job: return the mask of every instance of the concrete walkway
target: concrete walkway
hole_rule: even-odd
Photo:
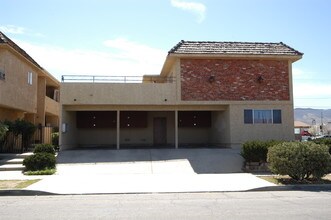
[[[42,177],[42,180],[28,187],[27,190],[33,190],[61,194],[85,194],[108,193],[146,193],[169,192],[211,192],[234,191],[243,191],[275,185],[256,177],[252,174],[242,173],[241,169],[242,163],[242,159],[237,150],[229,149],[142,149],[139,150],[81,150],[63,151],[59,153],[58,158],[57,172],[55,175]]]

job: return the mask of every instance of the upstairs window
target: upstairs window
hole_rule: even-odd
[[[32,72],[28,72],[28,84],[31,85],[32,85],[33,81],[33,73]]]
[[[259,110],[245,109],[244,112],[244,123],[247,124],[281,124],[282,122],[281,110],[276,109],[272,110]]]
[[[272,124],[272,111],[270,110],[254,110],[254,115],[253,113],[254,119],[254,124]]]
[[[3,70],[0,70],[0,80],[5,80],[5,74]]]

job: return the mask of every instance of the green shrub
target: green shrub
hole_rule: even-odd
[[[52,140],[52,145],[57,146],[59,146],[59,132],[54,132],[51,134]]]
[[[56,160],[55,155],[48,153],[38,153],[30,156],[29,156],[23,160],[23,165],[25,165],[27,171],[34,171],[41,170],[54,169],[56,166]]]
[[[331,138],[319,138],[321,139],[317,139],[313,140],[314,143],[319,144],[323,144],[329,147],[329,152],[331,155]]]
[[[55,150],[53,145],[49,144],[39,144],[35,145],[35,147],[33,153],[49,153],[55,155]]]
[[[248,141],[244,143],[241,151],[241,155],[245,160],[247,162],[266,162],[267,160],[267,158],[268,148],[279,143],[281,143],[281,141],[270,140],[268,141],[259,141],[255,140],[257,141]]]
[[[1,122],[0,123],[0,141],[3,140],[8,130],[9,130],[8,127],[5,123]]]
[[[331,156],[328,151],[328,147],[324,145],[319,145],[315,143],[311,142],[286,142],[270,147],[268,151],[268,157],[269,167],[272,172],[277,174],[284,175],[288,175],[292,178],[298,181],[301,181],[305,179],[312,178],[320,179],[322,177],[327,174],[330,169],[331,165]]]
[[[29,171],[28,171],[23,174],[28,175],[54,175],[52,174],[56,173],[56,169],[47,169],[45,170]]]

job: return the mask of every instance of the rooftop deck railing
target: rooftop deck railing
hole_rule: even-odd
[[[146,77],[140,76],[108,76],[82,75],[62,75],[61,80],[62,82],[73,83],[71,82],[80,83],[144,83],[142,82],[151,83],[171,83],[175,81],[174,77],[145,76]]]

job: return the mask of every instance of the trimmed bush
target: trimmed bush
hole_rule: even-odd
[[[55,155],[48,153],[36,153],[38,154],[34,154],[28,157],[23,160],[23,165],[25,165],[27,171],[36,171],[41,170],[54,169],[56,166],[56,160]]]
[[[323,144],[329,147],[329,152],[331,155],[331,138],[319,138],[321,139],[317,139],[313,140],[314,143],[319,144]]]
[[[244,143],[241,151],[241,155],[245,160],[247,162],[266,162],[267,160],[267,158],[268,148],[274,145],[281,143],[281,141],[270,140],[268,141],[248,141]]]
[[[49,153],[55,155],[55,150],[53,145],[49,144],[39,144],[35,145],[35,147],[33,153],[37,154],[38,153]]]
[[[292,178],[298,181],[301,181],[305,179],[314,178],[319,179],[325,175],[330,170],[331,164],[331,156],[328,151],[328,147],[324,145],[319,145],[315,143],[311,142],[286,142],[270,147],[268,151],[268,155],[269,168],[273,173],[283,175],[288,175]]]

